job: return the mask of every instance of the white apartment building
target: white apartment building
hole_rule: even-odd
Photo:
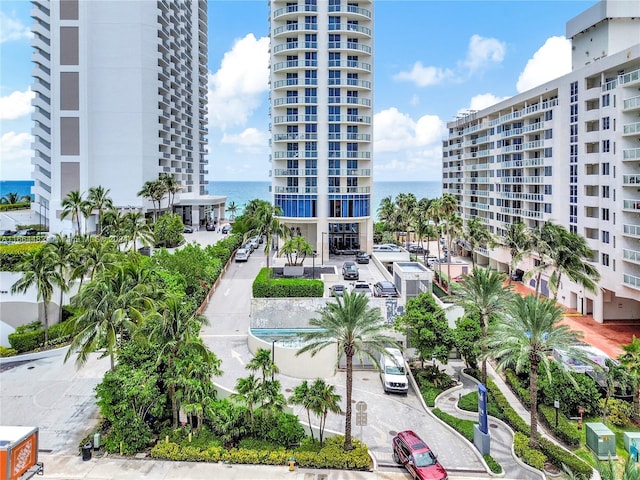
[[[271,170],[273,203],[283,209],[281,221],[312,244],[323,260],[334,250],[371,250],[373,230],[372,174],[373,68],[373,0],[270,0],[270,60]]]
[[[494,235],[503,235],[509,224],[520,221],[530,227],[537,227],[550,220],[584,236],[594,253],[593,262],[601,274],[598,291],[591,292],[563,277],[557,296],[558,302],[586,314],[592,314],[596,321],[617,320],[640,320],[640,2],[620,0],[598,3],[567,23],[567,37],[573,41],[573,71],[564,76],[480,111],[468,113],[448,123],[449,135],[443,146],[443,192],[456,195],[464,219],[480,218]],[[508,271],[510,255],[506,248],[497,247],[492,249],[476,248],[481,263],[501,271]],[[543,275],[539,286],[543,294],[549,295],[548,275]],[[530,270],[537,258],[527,258],[518,266],[525,271]],[[535,288],[535,278],[525,282]]]
[[[184,187],[177,196],[175,210],[181,214],[186,224],[198,225],[206,220],[224,216],[224,197],[206,196],[207,153],[207,0],[91,0],[32,0],[34,81],[33,150],[35,209],[49,220],[51,231],[69,230],[70,222],[60,220],[61,200],[71,191],[87,192],[89,188],[101,185],[108,189],[116,207],[142,209],[151,208],[151,203],[136,195],[146,181],[157,179],[162,174],[172,175]]]

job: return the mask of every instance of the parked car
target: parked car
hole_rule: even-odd
[[[20,230],[14,234],[16,235],[14,236],[34,236],[38,235],[38,234],[37,230],[33,229],[22,229],[24,230]]]
[[[370,260],[370,255],[366,252],[360,251],[356,253],[356,263],[361,264],[368,264]]]
[[[425,480],[447,480],[448,476],[446,471],[438,461],[436,456],[424,441],[416,434],[411,430],[405,430],[398,433],[392,440],[393,458],[396,463],[403,465],[414,479]]]
[[[17,232],[12,230],[4,230],[0,236],[14,236]]]
[[[207,223],[206,226],[206,230],[209,231],[215,231],[216,229],[216,225],[213,223]]]
[[[258,248],[260,243],[259,241],[260,237],[256,236],[256,237],[251,238],[249,243],[251,244],[252,248],[252,250],[254,250]]]
[[[374,292],[374,296],[379,297],[391,297],[396,298],[400,296],[395,286],[392,282],[386,281],[380,281],[375,283],[373,288]]]
[[[343,279],[348,280],[359,280],[359,270],[355,262],[351,261],[348,261],[343,263],[342,269],[342,273]]]
[[[385,393],[393,392],[407,394],[408,392],[408,381],[406,373],[405,360],[400,350],[396,348],[386,348],[386,353],[382,353],[379,360],[380,364],[380,375]]]
[[[228,223],[221,228],[221,233],[226,234],[230,233],[232,227]]]
[[[407,249],[410,253],[419,254],[424,253],[424,250],[422,246],[418,244],[410,244],[407,248]]]
[[[243,248],[241,248],[236,251],[235,258],[235,262],[244,262],[248,261],[249,255],[249,251]]]
[[[351,292],[354,293],[361,293],[365,295],[370,297],[372,294],[371,288],[369,284],[368,283],[360,282],[355,282],[352,287]]]
[[[330,295],[336,297],[342,297],[344,294],[345,290],[345,286],[341,284],[335,284],[337,285],[332,285],[329,289]]]
[[[185,233],[189,234],[194,233],[194,228],[192,226],[186,225],[185,225],[183,229],[183,233]]]
[[[383,244],[381,245],[374,245],[373,247],[373,251],[376,252],[402,252],[401,248],[396,245],[390,244]]]
[[[251,242],[250,241],[243,244],[241,248],[247,250],[249,255],[252,253],[253,253],[254,248]]]

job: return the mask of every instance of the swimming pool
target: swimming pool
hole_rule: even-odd
[[[308,342],[303,341],[299,335],[303,333],[318,332],[322,331],[322,329],[303,328],[297,329],[286,328],[281,329],[277,328],[250,328],[250,334],[261,340],[269,343],[276,342],[279,347],[290,348],[300,348],[307,344]]]

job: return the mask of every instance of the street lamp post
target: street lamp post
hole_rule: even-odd
[[[317,255],[317,252],[314,251],[312,254],[312,277],[315,281],[315,259]]]
[[[271,376],[271,380],[273,383],[274,379],[274,370],[273,366],[275,366],[275,343],[279,340],[272,340],[272,357],[271,361],[272,361]]]

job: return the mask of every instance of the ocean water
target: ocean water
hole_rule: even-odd
[[[208,185],[208,193],[212,195],[221,195],[227,197],[227,205],[233,201],[241,210],[250,200],[257,199],[271,201],[271,195],[269,191],[270,182],[224,181],[211,181]],[[381,182],[374,182],[373,201],[375,215],[383,198],[390,196],[394,199],[399,193],[413,193],[418,199],[425,198],[436,198],[442,196],[442,184],[438,182],[417,181],[397,182]],[[30,188],[35,183],[31,180],[23,181],[0,181],[0,198],[11,192],[15,192],[21,195],[30,195]]]
[[[212,195],[221,195],[227,197],[227,205],[233,201],[240,209],[237,214],[241,214],[243,208],[250,200],[259,199],[267,201],[271,201],[271,194],[269,191],[270,182],[209,181],[208,192]],[[412,181],[406,182],[374,182],[373,201],[374,209],[374,213],[377,217],[377,210],[383,198],[390,196],[393,200],[399,193],[413,193],[417,199],[426,198],[432,199],[442,196],[442,182]]]
[[[34,180],[24,180],[20,181],[0,181],[0,198],[1,198],[10,193],[17,193],[20,197],[26,195],[31,195],[31,188],[34,184]]]

